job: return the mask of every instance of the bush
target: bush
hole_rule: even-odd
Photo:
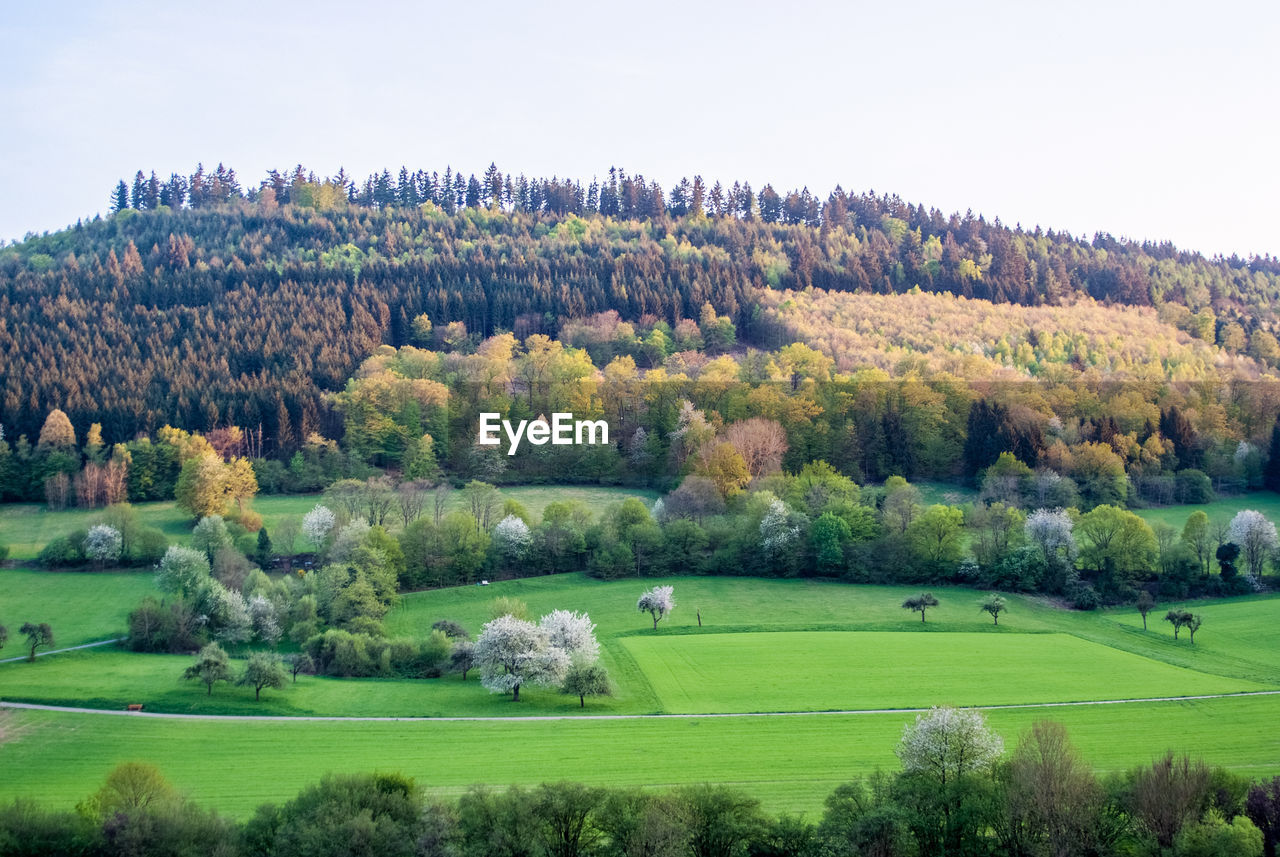
[[[1068,585],[1067,596],[1075,609],[1089,611],[1098,609],[1102,603],[1099,594],[1092,585],[1076,580]]]
[[[38,556],[38,562],[47,567],[63,567],[83,564],[86,560],[84,545],[88,530],[81,529],[67,535],[54,538],[41,550]]]
[[[1179,502],[1191,504],[1205,504],[1214,501],[1214,493],[1211,480],[1204,472],[1196,469],[1185,469],[1176,473],[1175,482],[1175,494]]]

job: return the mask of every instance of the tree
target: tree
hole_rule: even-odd
[[[1157,542],[1154,532],[1148,524],[1134,513],[1103,503],[1080,517],[1077,527],[1084,543],[1082,559],[1091,568],[1132,578],[1148,572],[1154,563],[1157,555]]]
[[[925,623],[925,614],[927,610],[932,607],[938,606],[939,602],[937,598],[930,593],[925,592],[905,599],[902,603],[901,608],[921,613],[921,622]]]
[[[206,684],[207,694],[211,696],[212,685],[219,681],[230,681],[232,676],[229,666],[228,655],[218,643],[214,642],[206,645],[199,651],[193,664],[187,667],[183,674],[185,680],[197,679]]]
[[[656,631],[659,620],[664,618],[674,609],[675,605],[673,594],[674,586],[667,585],[653,587],[642,594],[637,603],[637,611],[650,613],[653,620],[653,627]]]
[[[609,683],[606,669],[596,660],[576,655],[571,661],[561,687],[561,694],[578,695],[580,699],[580,707],[585,707],[585,695],[611,695],[612,691]]]
[[[336,517],[330,509],[318,503],[313,509],[304,515],[302,523],[303,534],[311,541],[317,552],[324,552],[328,537],[336,523]]]
[[[6,644],[8,639],[8,630],[6,626],[0,624],[0,650],[2,650]]]
[[[1177,835],[1187,823],[1196,819],[1208,795],[1211,773],[1202,761],[1192,761],[1189,756],[1175,757],[1172,751],[1168,751],[1163,757],[1133,772],[1129,809],[1139,827],[1150,833],[1156,840],[1160,848],[1171,849]]]
[[[1009,853],[1036,854],[1058,857],[1077,854],[1108,853],[1108,830],[1098,823],[1105,808],[1104,794],[1092,772],[1079,756],[1062,725],[1051,721],[1037,721],[1021,739],[1008,766],[1000,773],[1004,786],[1004,802],[1008,826],[1016,830],[1021,849]]]
[[[990,594],[982,603],[980,608],[982,612],[986,612],[992,616],[993,620],[993,624],[998,626],[998,618],[999,614],[1007,610],[1007,604],[1004,598],[998,595]]]
[[[1194,636],[1201,626],[1203,621],[1201,614],[1191,614],[1184,622],[1185,627],[1189,630],[1190,642],[1194,645]]]
[[[193,549],[203,552],[211,563],[220,551],[234,547],[234,542],[222,516],[215,514],[201,518],[193,530],[191,540],[191,545]]]
[[[1280,544],[1275,525],[1259,512],[1252,510],[1242,510],[1233,517],[1228,530],[1228,540],[1239,546],[1251,582],[1256,584],[1260,580],[1268,557]]]
[[[1280,775],[1268,781],[1256,783],[1250,787],[1245,804],[1245,812],[1263,835],[1264,857],[1276,857],[1277,847],[1280,842]]]
[[[586,663],[594,663],[599,658],[599,644],[594,633],[596,626],[591,621],[588,614],[562,610],[557,610],[539,619],[539,627],[546,632],[550,646],[559,648],[572,659],[578,659]]]
[[[1003,751],[1003,741],[989,729],[982,714],[976,710],[934,707],[928,713],[917,715],[915,722],[906,726],[895,752],[907,772],[924,774],[942,786],[964,774],[989,769],[998,759]]]
[[[460,673],[464,682],[468,673],[476,665],[475,650],[475,643],[467,639],[456,639],[450,652],[450,669]]]
[[[1190,624],[1193,618],[1193,614],[1183,609],[1170,609],[1165,615],[1164,620],[1172,624],[1175,640],[1177,640],[1180,630]]]
[[[85,555],[96,562],[99,568],[108,563],[115,563],[120,559],[123,545],[122,535],[119,530],[104,524],[98,524],[89,528],[85,540]]]
[[[210,565],[208,557],[203,553],[193,549],[172,544],[166,551],[159,564],[156,575],[157,586],[163,591],[190,597],[210,581]]]
[[[963,548],[963,514],[959,508],[938,504],[929,507],[909,524],[905,532],[912,550],[918,558],[935,566],[953,565],[960,560]]]
[[[40,648],[51,648],[54,644],[54,637],[50,625],[46,623],[38,623],[26,622],[19,628],[19,633],[26,637],[26,644],[29,650],[28,660],[34,662],[36,658],[36,651]]]
[[[1196,556],[1202,574],[1206,576],[1210,573],[1210,563],[1213,557],[1213,546],[1208,516],[1205,512],[1197,510],[1191,513],[1185,523],[1180,538]]]
[[[266,567],[270,564],[273,553],[272,548],[272,543],[267,530],[264,526],[258,533],[256,542],[255,559],[260,567]]]
[[[512,692],[512,702],[518,702],[520,688],[525,685],[557,685],[561,683],[569,665],[569,659],[563,650],[550,645],[549,635],[533,623],[506,614],[485,624],[475,644],[475,661],[481,672],[481,684],[492,692]]]
[[[500,557],[504,567],[511,568],[523,561],[531,545],[532,537],[529,527],[525,521],[514,515],[507,515],[494,528],[491,544],[496,554]]]
[[[164,806],[179,802],[182,796],[164,777],[156,766],[140,762],[125,762],[116,766],[109,774],[101,787],[78,807],[94,820],[101,822],[118,814],[131,815],[140,811],[154,811]]]
[[[308,653],[304,652],[290,654],[286,657],[286,664],[295,684],[299,673],[314,673],[316,669],[314,661]]]
[[[1142,618],[1144,630],[1147,631],[1147,619],[1149,612],[1155,607],[1155,602],[1150,592],[1144,589],[1139,593],[1136,604],[1136,607]]]
[[[230,487],[227,468],[216,453],[209,452],[187,460],[182,466],[175,488],[175,504],[195,518],[224,514],[227,508]]]
[[[267,652],[252,652],[249,657],[241,675],[236,681],[237,686],[253,686],[255,690],[255,701],[260,700],[261,690],[265,687],[280,689],[286,685],[287,673],[279,655]],[[296,670],[293,675],[296,682]]]
[[[66,413],[60,409],[54,409],[48,415],[39,433],[37,446],[37,450],[73,450],[76,446],[76,437],[74,429]]]

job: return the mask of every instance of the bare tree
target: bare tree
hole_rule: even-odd
[[[453,489],[451,485],[447,482],[442,482],[433,488],[432,495],[434,522],[438,527],[449,503],[449,497]]]
[[[753,479],[780,471],[782,458],[788,448],[786,434],[781,424],[774,420],[756,417],[729,425],[724,437],[739,451]]]
[[[427,494],[430,486],[423,480],[402,481],[396,488],[396,497],[403,525],[406,529],[414,521],[421,517],[426,504]]]

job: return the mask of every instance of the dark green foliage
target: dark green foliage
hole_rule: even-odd
[[[245,826],[245,839],[255,853],[271,854],[275,857],[330,857],[334,855],[361,855],[365,857],[413,857],[415,842],[422,831],[421,799],[412,780],[397,774],[362,774],[358,775],[330,775],[282,806],[263,805]]]

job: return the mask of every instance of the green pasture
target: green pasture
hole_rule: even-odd
[[[781,632],[777,633],[715,634],[661,638],[625,637],[623,641],[654,689],[664,711],[683,713],[905,708],[944,704],[966,706],[1208,694],[1265,689],[1265,685],[1201,673],[1115,650],[1064,634],[905,633],[883,632]]]
[[[453,795],[476,783],[498,786],[570,779],[603,785],[660,787],[708,781],[730,784],[760,798],[770,811],[799,811],[816,817],[826,796],[839,784],[879,768],[897,768],[893,749],[914,713],[609,720],[458,722],[434,721],[398,722],[232,721],[173,720],[21,711],[5,717],[0,762],[10,775],[0,779],[0,801],[30,794],[36,776],[42,803],[68,808],[94,790],[115,764],[133,759],[151,762],[200,803],[243,818],[262,802],[283,800],[328,772],[401,771],[432,791]],[[988,720],[1010,747],[1035,720],[1052,719],[1064,723],[1085,759],[1100,771],[1118,771],[1149,761],[1169,749],[1184,750],[1247,775],[1261,777],[1280,773],[1280,736],[1266,726],[1280,717],[1280,697],[1254,697],[1171,703],[1149,703],[990,711]]]
[[[1195,511],[1204,511],[1212,523],[1221,522],[1226,523],[1240,511],[1250,509],[1261,513],[1273,522],[1280,522],[1280,494],[1269,491],[1260,491],[1220,498],[1208,504],[1186,504],[1133,510],[1152,526],[1161,523],[1181,531],[1188,517]]]
[[[18,628],[25,622],[48,622],[54,631],[56,647],[61,648],[123,636],[127,631],[127,615],[146,594],[158,594],[150,571],[126,572],[56,572],[0,568],[0,623],[9,628],[10,642],[0,653],[0,658],[22,655]],[[4,693],[4,684],[0,681],[0,694]]]

